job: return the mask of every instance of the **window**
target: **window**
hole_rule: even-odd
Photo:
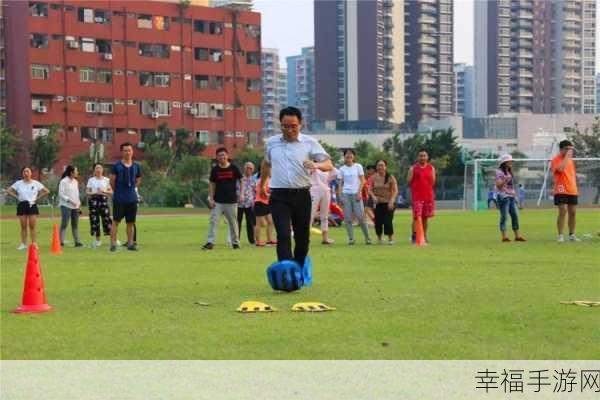
[[[78,21],[86,23],[93,23],[94,21],[94,10],[89,8],[78,8]]]
[[[152,86],[153,82],[152,78],[152,74],[153,73],[149,72],[140,71],[138,75],[139,77],[139,85],[141,86],[148,87]]]
[[[215,90],[222,90],[223,88],[223,77],[217,76],[211,76],[210,79],[210,89]]]
[[[49,79],[49,67],[48,65],[38,64],[31,64],[31,78],[34,79]]]
[[[99,53],[108,54],[112,53],[111,41],[109,40],[101,39],[97,39],[96,42],[96,51]]]
[[[92,127],[81,127],[80,129],[81,135],[81,139],[82,141],[95,140],[97,137],[97,133],[96,128]]]
[[[113,128],[98,128],[98,137],[103,143],[107,143],[109,142],[113,143],[114,141]]]
[[[210,22],[209,25],[209,34],[216,35],[220,35],[222,32],[222,24],[219,22]]]
[[[169,58],[170,52],[170,46],[163,44],[157,44],[139,43],[139,55],[148,57],[165,58]]]
[[[256,92],[261,90],[261,80],[259,79],[248,79],[247,82],[247,91],[252,92]]]
[[[144,142],[145,142],[151,139],[151,138],[155,138],[156,136],[155,130],[153,129],[142,128],[140,131],[141,135],[141,141]]]
[[[260,54],[257,52],[247,52],[246,55],[246,63],[252,65],[260,65]]]
[[[247,118],[250,119],[260,119],[261,117],[261,110],[260,106],[252,105],[248,105],[247,108]]]
[[[221,50],[217,49],[210,49],[210,58],[212,62],[218,63],[222,62],[223,58],[223,53]]]
[[[207,103],[194,103],[192,107],[192,109],[196,109],[196,117],[201,118],[208,118],[210,115],[209,108],[209,104]]]
[[[211,118],[222,119],[224,116],[224,109],[223,104],[210,104],[210,116]]]
[[[157,100],[155,103],[155,111],[158,112],[159,116],[168,116],[170,115],[171,107],[171,103],[168,101]]]
[[[112,114],[113,112],[113,103],[106,102],[102,102],[98,104],[99,108],[99,112],[105,114]]]
[[[48,17],[48,5],[44,3],[30,2],[29,5],[30,12],[30,16],[41,17]]]
[[[80,82],[84,82],[91,83],[95,82],[95,70],[92,68],[81,68],[79,69],[80,75]]]
[[[33,48],[48,48],[48,35],[44,34],[33,33],[31,34],[30,35],[30,46]]]
[[[203,61],[208,61],[209,53],[207,48],[194,48],[194,57],[196,60]]]
[[[87,52],[95,52],[95,40],[92,38],[81,38],[80,41],[80,46],[82,51]]]
[[[94,102],[86,102],[85,105],[85,109],[86,113],[94,113],[98,112],[98,104]]]
[[[105,10],[95,10],[94,13],[94,22],[96,23],[105,24],[109,24],[110,22],[110,12]]]
[[[169,30],[169,19],[168,17],[160,16],[154,16],[153,19],[153,25],[154,29],[158,30],[162,30],[164,31]]]
[[[36,111],[39,107],[41,107],[45,106],[44,102],[42,99],[38,99],[32,98],[32,110]]]
[[[260,36],[260,27],[257,25],[251,25],[249,24],[245,26],[245,30],[246,36],[254,38],[256,38]]]
[[[107,84],[113,83],[112,82],[112,72],[109,70],[98,70],[97,75],[97,79],[98,83]]]
[[[140,14],[137,18],[137,27],[143,29],[152,29],[152,17],[153,16],[149,15]]]
[[[201,142],[208,143],[209,137],[209,131],[202,130],[200,131],[196,131],[195,133],[197,140]]]
[[[157,87],[169,87],[170,85],[170,74],[168,73],[155,73],[154,76],[154,85]]]
[[[199,20],[194,20],[194,31],[197,32],[201,33],[205,33],[206,29],[205,28],[205,21]]]

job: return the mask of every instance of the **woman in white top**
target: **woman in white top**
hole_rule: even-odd
[[[61,246],[64,246],[64,242],[67,226],[70,219],[73,238],[75,242],[75,247],[82,247],[78,230],[78,224],[81,204],[77,179],[78,175],[78,169],[72,165],[68,165],[63,173],[62,178],[59,184],[59,203],[61,211],[61,219],[60,236]]]
[[[364,206],[362,199],[362,190],[365,183],[364,172],[363,168],[359,163],[355,163],[355,154],[353,150],[349,149],[344,152],[344,160],[345,164],[339,169],[338,176],[340,183],[338,187],[338,198],[342,204],[344,213],[345,223],[349,241],[348,245],[354,245],[355,241],[352,223],[355,217],[358,221],[364,236],[366,245],[372,244],[365,219]]]
[[[328,238],[328,224],[331,195],[330,183],[337,178],[337,171],[334,167],[331,171],[327,172],[316,170],[311,171],[311,186],[310,191],[312,203],[311,218],[311,226],[314,221],[318,210],[319,210],[322,235],[322,244],[327,245],[332,244],[334,241]]]
[[[87,181],[86,192],[88,198],[90,225],[91,235],[96,237],[91,247],[97,247],[101,246],[100,235],[101,237],[101,225],[105,236],[110,236],[112,223],[108,201],[113,192],[108,178],[103,175],[103,166],[99,163],[94,164],[94,175]]]
[[[26,249],[27,235],[27,230],[29,227],[30,239],[32,244],[36,244],[36,217],[39,213],[36,202],[41,198],[49,194],[49,191],[39,182],[32,178],[32,170],[28,167],[24,167],[21,171],[22,179],[15,182],[12,186],[7,189],[7,193],[17,199],[17,215],[19,219],[21,227],[21,242],[17,249],[22,250]]]

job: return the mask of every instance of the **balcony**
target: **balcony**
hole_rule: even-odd
[[[518,97],[525,97],[530,98],[528,97],[533,97],[533,91],[529,90],[519,90],[517,94]]]
[[[434,85],[438,82],[437,81],[435,78],[428,76],[422,76],[418,81],[419,84]]]
[[[437,19],[426,15],[422,15],[418,20],[417,22],[421,24],[436,24],[437,20]]]
[[[429,96],[421,96],[419,99],[419,104],[424,105],[436,105],[437,103],[437,98]]]
[[[437,44],[437,40],[433,37],[429,35],[421,35],[421,36],[418,41],[419,44],[428,44],[435,45]]]
[[[437,88],[438,87],[425,85],[421,87],[421,93],[428,95],[434,96],[438,95],[438,91]]]
[[[564,53],[563,54],[563,58],[566,60],[581,60],[581,53],[573,52],[566,52]]]
[[[568,21],[581,22],[582,19],[580,14],[568,12],[567,12],[563,14],[564,21]]]
[[[436,56],[437,56],[438,52],[438,50],[436,47],[427,45],[423,45],[422,48],[422,53],[431,55]]]
[[[418,61],[419,61],[420,64],[425,64],[436,65],[437,63],[437,62],[436,58],[424,55],[424,56],[419,57]]]
[[[532,12],[524,11],[525,10],[518,12],[517,17],[517,18],[521,19],[532,20],[534,16]]]
[[[427,3],[421,2],[421,12],[423,13],[427,13],[427,14],[436,16],[438,15],[438,11],[437,7]]]

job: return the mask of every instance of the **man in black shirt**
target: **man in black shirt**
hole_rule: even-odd
[[[237,221],[237,185],[242,176],[239,168],[229,162],[227,149],[222,147],[216,150],[217,165],[211,170],[209,188],[209,206],[211,210],[210,225],[207,243],[202,248],[206,250],[212,250],[215,243],[217,227],[220,215],[224,214],[229,226],[229,236],[234,249],[239,249],[239,241]]]

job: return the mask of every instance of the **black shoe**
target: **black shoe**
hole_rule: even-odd
[[[77,247],[83,247],[83,244],[80,242],[76,242],[74,246]]]
[[[127,246],[127,250],[132,251],[138,251],[137,245],[136,244],[132,244]]]
[[[117,250],[117,249],[116,245],[111,244],[110,247],[110,251],[112,252],[116,252]]]
[[[237,244],[233,244],[233,249],[240,249],[240,246]]]
[[[208,242],[201,248],[204,250],[211,250],[215,247],[214,246],[212,243]]]

